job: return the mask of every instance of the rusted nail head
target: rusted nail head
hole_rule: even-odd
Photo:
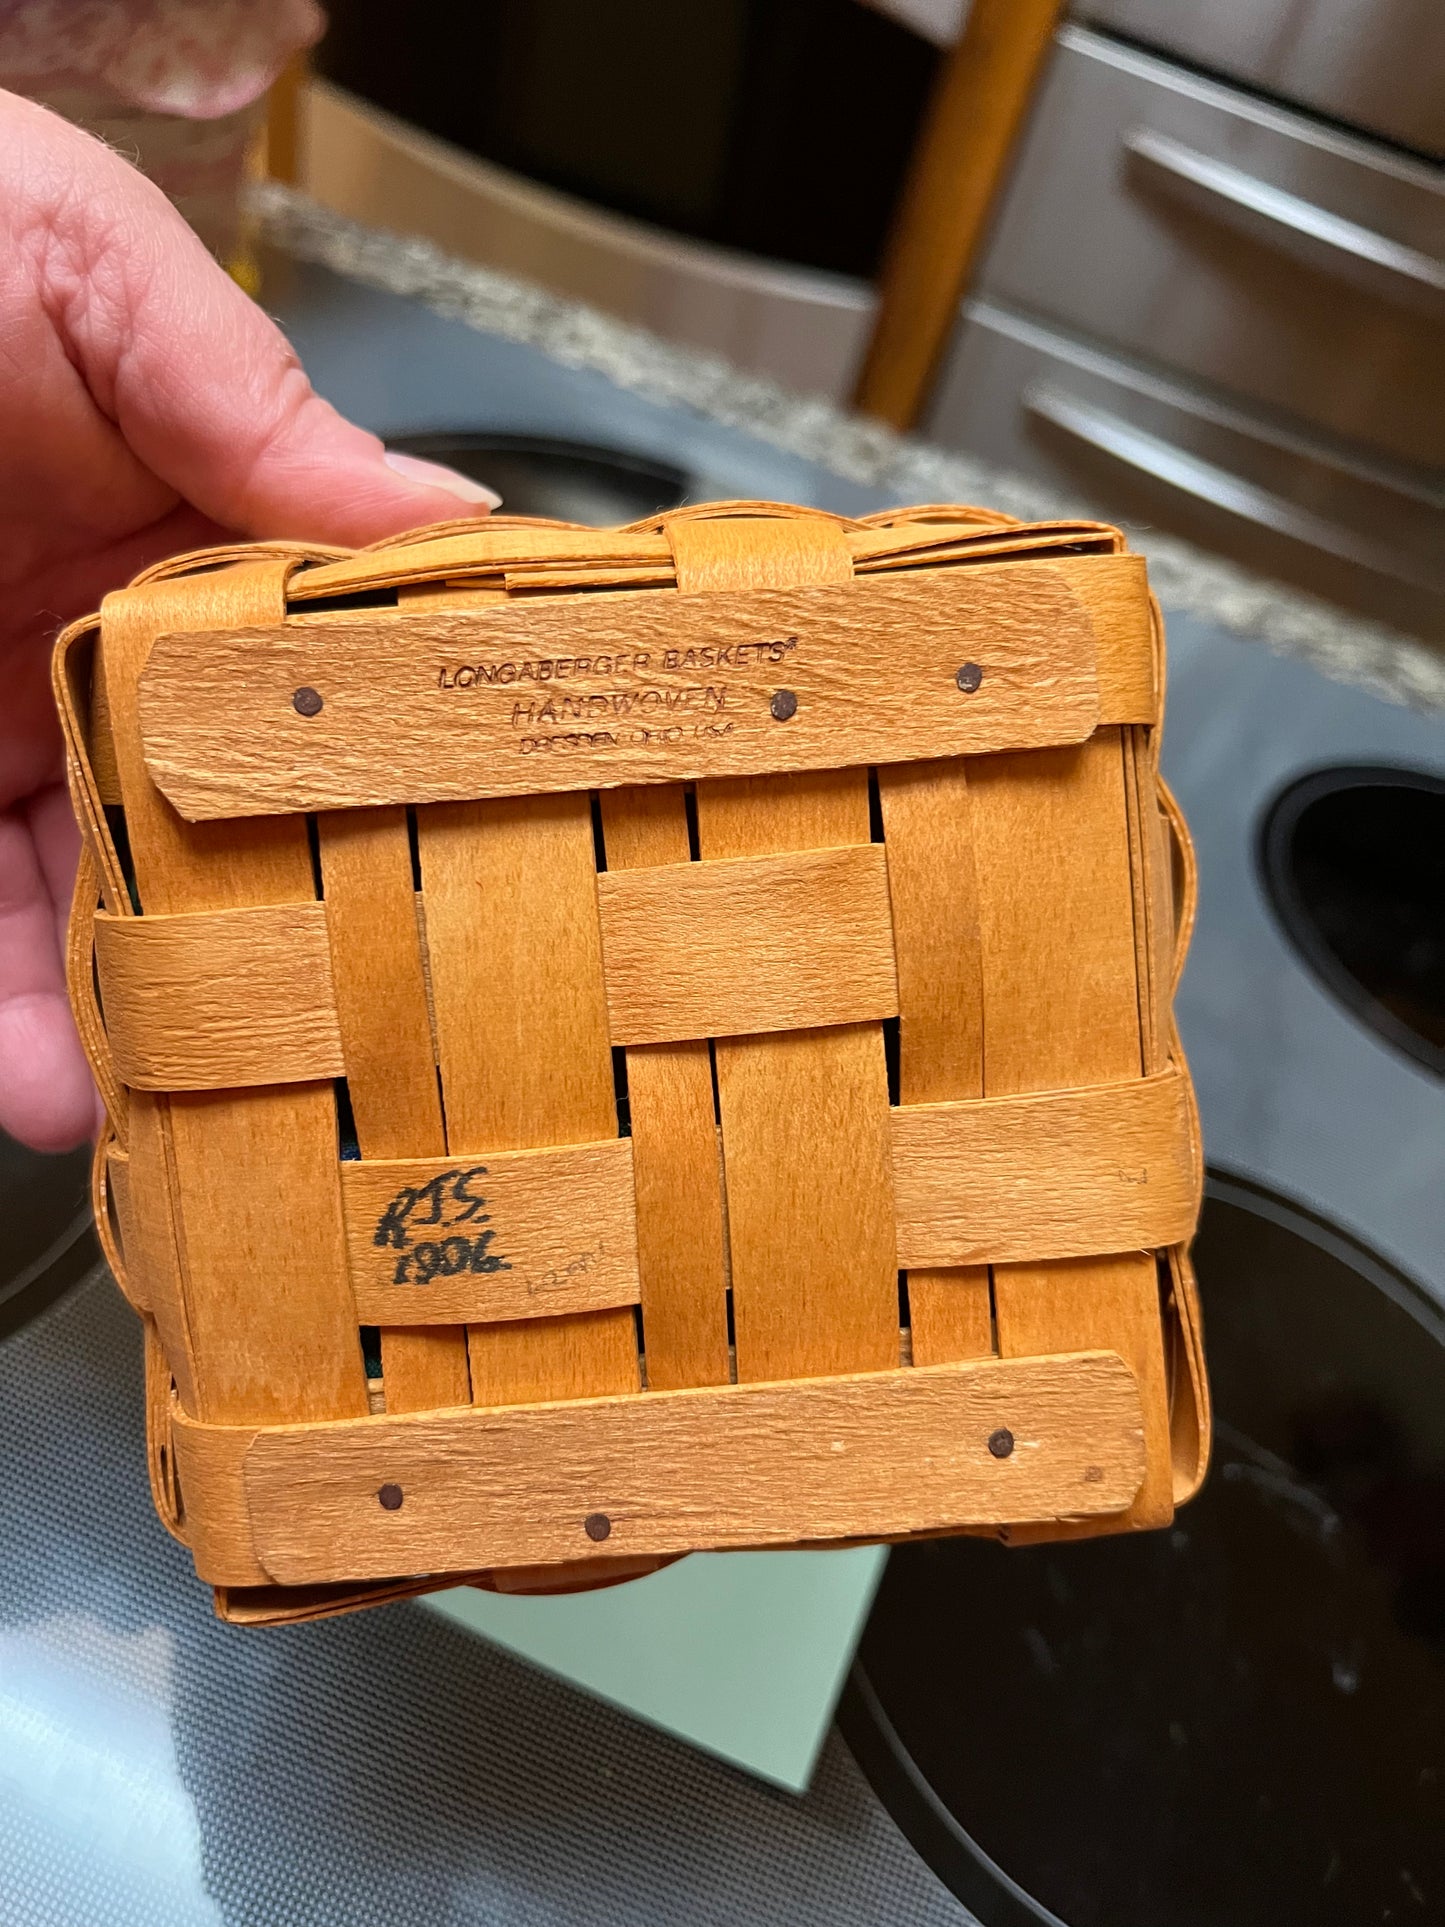
[[[983,677],[983,670],[977,663],[966,662],[957,670],[955,679],[958,689],[965,693],[973,693],[980,687]]]
[[[389,1511],[396,1511],[402,1507],[404,1500],[403,1490],[398,1484],[387,1483],[380,1488],[377,1495],[382,1508]]]
[[[292,699],[293,707],[302,717],[312,717],[319,713],[323,706],[323,699],[318,691],[311,687],[305,686],[296,690]]]
[[[1006,1428],[999,1428],[990,1435],[987,1442],[989,1452],[996,1458],[1003,1459],[1011,1455],[1015,1446],[1014,1434]]]
[[[589,1539],[595,1542],[605,1541],[610,1535],[612,1529],[610,1520],[606,1514],[597,1512],[587,1516],[584,1521],[584,1530]]]
[[[770,711],[773,718],[781,722],[789,721],[796,712],[798,704],[796,693],[788,689],[780,689],[774,693],[770,703]]]

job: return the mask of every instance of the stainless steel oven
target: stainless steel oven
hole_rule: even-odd
[[[1161,523],[1412,630],[1435,633],[1445,607],[1445,488],[1445,170],[1434,160],[1266,96],[1263,86],[1299,74],[1315,102],[1340,111],[1345,69],[1306,61],[1308,48],[1345,47],[1348,35],[1275,35],[1273,65],[1256,61],[1246,32],[1226,46],[1224,20],[1242,9],[1115,1],[1091,11],[1138,32],[1194,25],[1182,44],[1193,56],[1225,59],[1254,82],[1250,89],[1078,24],[1064,28],[924,427],[932,437],[1039,475],[1135,523]],[[1445,65],[1445,7],[1433,6],[1412,40],[1400,21],[1420,9],[1331,4],[1291,8],[1296,17],[1396,21],[1404,114],[1417,73]],[[1445,98],[1436,86],[1411,124],[1423,148],[1429,111],[1445,122]]]

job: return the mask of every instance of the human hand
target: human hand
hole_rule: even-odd
[[[48,652],[57,629],[158,558],[240,535],[360,545],[424,523],[485,511],[496,499],[452,471],[396,456],[317,397],[284,337],[215,263],[155,187],[106,147],[35,104],[0,93],[0,654],[0,1128],[40,1150],[72,1147],[94,1128],[97,1101],[67,1004],[61,959],[78,843],[63,780],[62,747],[49,687]]]

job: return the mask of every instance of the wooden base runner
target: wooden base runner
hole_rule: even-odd
[[[914,1532],[1040,1515],[1117,1513],[1130,1503],[1144,1475],[1142,1415],[1133,1375],[1116,1354],[1086,1353],[1067,1357],[991,1360],[788,1383],[741,1385],[490,1410],[475,1409],[326,1425],[262,1429],[204,1426],[177,1413],[174,1438],[181,1480],[198,1522],[193,1547],[200,1573],[215,1583],[315,1584],[339,1578],[380,1579],[419,1569],[441,1572],[687,1551]]]

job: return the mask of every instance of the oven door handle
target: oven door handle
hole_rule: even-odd
[[[1439,593],[1442,584],[1422,574],[1407,555],[1398,553],[1141,428],[1120,416],[1045,384],[1027,390],[1023,402],[1027,412],[1077,441],[1170,488],[1326,554],[1396,580],[1405,580]]]
[[[1435,316],[1445,313],[1445,262],[1152,130],[1139,127],[1125,136],[1124,145],[1130,159],[1158,178],[1172,193],[1211,215],[1229,219],[1233,225],[1304,264]]]

